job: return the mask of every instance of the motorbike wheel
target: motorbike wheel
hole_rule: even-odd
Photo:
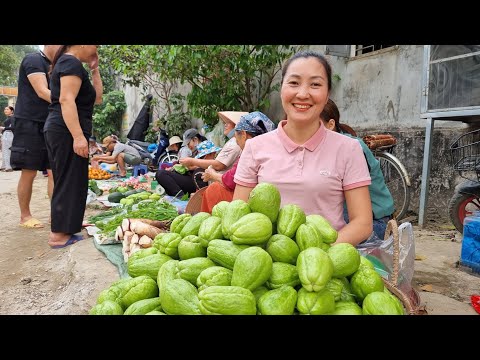
[[[480,210],[480,200],[478,196],[467,194],[458,193],[456,192],[450,200],[448,206],[448,212],[451,220],[453,224],[458,231],[463,234],[463,224],[465,217],[469,216],[476,210]]]
[[[172,163],[179,160],[177,153],[170,153],[166,154],[159,159],[159,164],[166,163],[164,162],[171,163]]]

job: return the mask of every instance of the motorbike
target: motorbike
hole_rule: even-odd
[[[463,224],[466,217],[472,215],[474,211],[480,210],[480,129],[464,133],[450,145],[451,158],[454,170],[458,171],[459,175],[465,180],[456,186],[453,195],[449,201],[448,208],[448,212],[450,219],[457,230],[463,234]]]
[[[480,182],[468,180],[457,185],[453,195],[449,202],[448,211],[450,218],[456,229],[461,233],[463,233],[463,225],[465,217],[472,215],[474,211],[480,210]]]
[[[130,145],[138,150],[142,159],[142,163],[146,165],[150,168],[158,168],[163,163],[172,163],[178,160],[178,155],[176,151],[172,151],[168,149],[169,145],[169,140],[166,131],[163,129],[161,129],[159,135],[158,142],[158,146],[152,146],[156,144],[154,144],[137,140],[127,140],[126,144]],[[154,150],[152,151],[152,147]]]
[[[160,129],[160,131],[157,150],[155,150],[153,163],[155,167],[160,167],[162,163],[172,163],[178,160],[178,155],[176,151],[169,150],[169,139],[167,133],[164,129]]]
[[[154,157],[153,154],[148,151],[148,147],[152,144],[150,143],[137,140],[133,140],[127,139],[126,145],[129,145],[138,150],[142,160],[142,164],[144,164],[148,166],[152,166]]]

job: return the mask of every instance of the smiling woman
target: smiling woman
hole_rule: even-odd
[[[299,205],[307,215],[318,214],[326,218],[338,232],[337,242],[347,242],[356,245],[368,238],[372,232],[371,202],[368,190],[371,180],[361,147],[357,141],[331,131],[327,131],[319,118],[329,98],[332,80],[332,69],[324,56],[316,52],[309,51],[297,53],[285,63],[283,68],[280,95],[286,119],[280,122],[276,130],[248,140],[241,156],[234,179],[236,185],[233,200],[239,199],[247,201],[252,190],[258,183],[267,182],[275,185],[280,192],[283,206],[287,204]],[[343,204],[346,200],[350,223],[346,225],[343,217]]]

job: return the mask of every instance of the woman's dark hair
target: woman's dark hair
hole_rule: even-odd
[[[313,51],[302,51],[295,54],[289,59],[285,62],[282,71],[282,79],[281,83],[283,84],[284,78],[287,71],[292,62],[300,58],[305,58],[313,57],[317,59],[324,67],[327,75],[328,86],[328,90],[331,91],[332,75],[332,69],[330,65],[324,56],[317,52]]]
[[[196,137],[199,141],[200,142],[204,142],[202,141],[208,140],[208,139],[199,133],[197,133],[194,137],[194,138]]]
[[[349,126],[345,124],[340,124],[339,120],[340,116],[339,110],[337,106],[334,101],[329,98],[322,112],[321,111],[320,117],[323,121],[328,122],[332,118],[335,122],[335,126],[336,132],[341,133],[348,133],[353,136],[357,136],[356,132]]]
[[[329,99],[328,100],[322,111],[320,115],[320,118],[324,121],[328,122],[331,118],[335,121],[335,125],[337,132],[340,132],[339,124],[340,114],[338,108],[333,100]]]
[[[14,111],[14,107],[12,106],[7,106],[13,113]]]
[[[51,67],[49,73],[50,76],[58,60],[72,45],[61,45],[57,51],[52,62]]]

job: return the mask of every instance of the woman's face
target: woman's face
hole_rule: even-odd
[[[81,51],[79,54],[79,59],[83,62],[89,62],[93,60],[94,58],[98,56],[97,53],[97,45],[81,45],[80,47]]]
[[[206,155],[203,157],[202,158],[202,159],[211,160],[215,159],[217,153],[215,152],[211,153],[210,153]]]
[[[196,147],[199,143],[199,142],[198,138],[195,137],[191,139],[188,144],[188,148],[192,151],[193,151],[197,148]]]
[[[9,107],[5,107],[4,110],[4,114],[7,116],[11,116],[13,112],[12,111]]]
[[[318,122],[319,116],[328,100],[329,95],[327,74],[323,65],[314,57],[300,58],[293,61],[287,69],[281,89],[281,95],[282,105],[288,120],[295,122]]]
[[[234,123],[229,121],[225,121],[224,124],[224,135],[228,135],[228,133],[235,128],[235,124]]]
[[[235,138],[238,145],[242,150],[244,149],[246,142],[251,136],[245,131],[235,131]]]

